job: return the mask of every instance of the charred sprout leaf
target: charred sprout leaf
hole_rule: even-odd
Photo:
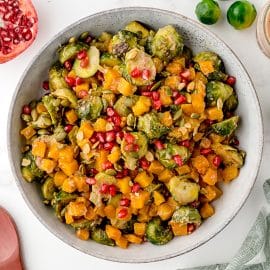
[[[166,134],[170,131],[170,129],[162,124],[159,118],[157,113],[152,112],[152,113],[145,114],[138,119],[138,127],[137,125],[138,130],[144,132],[150,140],[151,139],[156,139]]]
[[[132,50],[128,51],[125,57],[125,71],[127,71],[123,73],[123,76],[125,76],[127,80],[138,86],[148,85],[152,83],[152,82],[155,78],[156,74],[156,68],[154,63],[150,55],[149,55],[143,51],[136,48],[132,49]],[[141,72],[141,76],[132,76],[132,72],[135,70],[139,70],[137,71]]]
[[[101,218],[96,218],[98,219],[90,220],[92,221],[85,219],[81,219],[74,221],[76,222],[71,223],[71,225],[74,229],[78,230],[79,229],[84,229],[91,230],[95,228],[96,226],[100,224],[102,220]]]
[[[222,136],[230,136],[236,129],[238,125],[239,117],[240,116],[234,116],[221,122],[216,123],[211,126],[212,130],[216,133]]]
[[[144,47],[145,47],[145,51],[151,55],[153,55],[152,50],[152,44],[154,37],[156,33],[155,31],[151,30],[149,31],[149,35],[146,41],[146,43]]]
[[[98,40],[94,40],[91,44],[95,46],[96,48],[102,52],[104,52],[108,51],[108,48],[112,38],[112,35],[111,34],[107,32],[103,32],[98,38]]]
[[[49,85],[50,91],[54,91],[58,89],[67,88],[68,86],[65,80],[63,75],[64,71],[64,70],[59,62],[57,62],[50,68],[49,73]]]
[[[146,236],[149,242],[156,245],[162,245],[166,244],[173,239],[173,234],[169,227],[166,227],[162,225],[162,222],[160,218],[154,218],[147,224],[146,231]]]
[[[217,104],[217,100],[220,99],[221,99],[223,103],[233,94],[233,90],[231,86],[228,85],[218,81],[209,81],[211,82],[207,83],[206,90],[206,100],[208,105],[211,106],[216,106]]]
[[[59,52],[59,60],[62,65],[65,61],[75,58],[78,52],[82,51],[83,49],[88,50],[89,46],[86,44],[82,42],[78,42],[74,43],[69,43],[61,48]]]
[[[168,184],[168,188],[174,199],[181,204],[187,204],[192,202],[198,199],[198,198],[200,187],[199,185],[186,179],[181,179],[181,177],[176,176],[172,178],[171,178]]]
[[[122,30],[117,33],[117,34],[113,36],[111,44],[112,48],[112,53],[120,57],[124,55],[125,53],[131,49],[136,47],[137,45],[137,35],[134,33],[126,30]]]
[[[52,136],[55,140],[59,142],[63,141],[66,137],[67,133],[65,131],[63,126],[60,125],[58,126],[54,129],[54,132]]]
[[[56,192],[56,186],[55,186],[53,178],[49,177],[48,177],[42,185],[41,188],[42,193],[43,197],[45,200],[49,200],[49,201],[53,199],[54,195],[55,190]]]
[[[172,169],[177,166],[176,162],[173,160],[173,156],[177,155],[180,156],[184,164],[189,158],[190,157],[190,153],[187,147],[181,146],[174,144],[169,144],[171,143],[167,144],[165,148],[161,150],[157,150],[157,152],[156,152],[158,160],[167,168]]]
[[[92,96],[92,95],[86,99],[83,99],[79,100],[77,108],[77,113],[79,118],[82,119],[94,120],[98,118],[100,115],[103,109],[103,105],[102,98],[97,96]]]
[[[110,239],[105,231],[100,228],[94,228],[91,232],[91,236],[92,240],[94,240],[96,242],[104,245],[113,246],[115,245],[114,241]]]
[[[79,130],[78,126],[73,126],[72,130],[68,133],[68,138],[72,145],[76,145],[77,141],[76,137],[77,135],[78,130]]]
[[[43,104],[46,108],[51,118],[53,126],[54,124],[55,126],[58,122],[60,118],[59,109],[60,111],[60,100],[56,98],[51,95],[46,95],[42,97],[42,102]]]
[[[52,121],[50,115],[47,113],[43,113],[39,115],[36,121],[33,121],[32,124],[33,128],[40,129],[45,129],[51,126],[52,125]]]
[[[126,116],[132,112],[131,107],[135,104],[138,99],[138,96],[132,95],[134,96],[121,96],[116,102],[114,106],[114,108],[120,116]]]
[[[152,54],[158,57],[164,61],[168,62],[173,58],[178,55],[182,53],[183,47],[184,46],[182,37],[176,30],[173,26],[169,25],[159,29],[153,38],[151,48]]]
[[[103,65],[111,67],[113,67],[117,65],[120,65],[122,62],[119,58],[114,55],[110,53],[107,52],[102,54],[100,60],[100,64]]]
[[[211,145],[211,147],[215,152],[218,155],[222,158],[222,161],[226,166],[233,165],[239,168],[240,168],[244,165],[245,153],[244,151],[240,151],[237,149],[231,146],[218,143],[215,143]]]
[[[188,47],[184,45],[183,50],[181,56],[182,57],[186,58],[185,59],[185,63],[187,63],[191,62],[191,61],[193,57],[192,50]]]
[[[200,225],[201,223],[201,217],[198,210],[195,208],[188,206],[181,206],[175,211],[172,217],[172,222],[184,224],[195,223],[195,224]]]
[[[162,186],[162,184],[158,183],[160,184],[151,183],[151,184],[144,188],[144,189],[150,193],[151,194],[156,190],[160,189]]]
[[[129,25],[126,25],[125,30],[135,33],[137,35],[139,40],[139,44],[143,46],[146,44],[147,39],[149,35],[149,30],[145,27],[139,22],[136,21],[132,21],[127,24]]]
[[[231,112],[235,111],[238,105],[238,98],[236,94],[237,93],[233,93],[225,102],[223,107],[224,111],[227,111]]]
[[[77,104],[77,98],[73,91],[67,88],[61,88],[63,89],[58,89],[53,92],[52,94],[57,97],[61,99],[68,100],[70,103],[70,107],[72,108],[76,108]]]

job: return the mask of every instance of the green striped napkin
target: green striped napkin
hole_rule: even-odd
[[[181,269],[184,270],[270,270],[270,213],[266,213],[266,210],[262,209],[255,222],[239,250],[230,263],[224,264],[220,264],[198,267]],[[265,181],[263,187],[264,191],[267,202],[270,204],[270,179]],[[264,254],[265,260],[264,262],[254,264],[250,264],[251,260],[255,258],[255,257],[262,252]]]

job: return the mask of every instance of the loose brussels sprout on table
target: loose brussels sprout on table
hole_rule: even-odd
[[[136,21],[132,21],[114,35],[104,32],[97,38],[91,36],[87,33],[82,33],[78,38],[72,37],[67,44],[60,47],[57,61],[49,70],[49,87],[41,98],[23,106],[21,116],[24,126],[20,132],[24,139],[22,150],[21,170],[22,176],[27,182],[37,182],[43,202],[47,207],[52,207],[58,219],[75,230],[76,236],[82,240],[91,239],[101,244],[123,248],[127,248],[129,244],[140,244],[146,241],[156,245],[163,245],[172,240],[174,236],[183,236],[192,233],[207,218],[214,214],[215,210],[211,202],[217,199],[223,193],[216,184],[221,181],[229,182],[237,177],[241,168],[244,164],[245,153],[233,146],[234,136],[240,119],[234,112],[239,102],[234,77],[226,75],[222,60],[215,52],[200,52],[194,58],[192,51],[184,45],[181,34],[171,25],[165,26],[155,31]]]
[[[203,23],[209,25],[215,24],[219,19],[221,15],[221,10],[218,3],[216,1],[212,0],[203,0],[197,4],[195,12],[198,19]]]

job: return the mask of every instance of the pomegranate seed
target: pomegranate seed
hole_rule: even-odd
[[[138,152],[139,150],[139,145],[137,144],[133,144],[133,150],[134,152]]]
[[[215,120],[206,119],[205,121],[204,121],[207,126],[210,126],[215,123]]]
[[[124,177],[122,172],[116,172],[118,173],[114,176],[118,179],[120,179]]]
[[[179,105],[185,103],[186,101],[186,97],[185,96],[180,94],[180,96],[176,99],[175,99],[174,103],[175,105]]]
[[[70,60],[66,60],[64,63],[64,66],[69,72],[72,68],[72,64]]]
[[[240,143],[238,139],[236,138],[238,137],[234,137],[232,141],[232,144],[235,146],[239,146]]]
[[[104,150],[108,150],[108,151],[112,149],[114,146],[115,145],[114,142],[106,142],[106,144],[105,142],[103,146]]]
[[[150,162],[144,157],[139,160],[139,165],[145,170],[147,170],[150,165]]]
[[[94,168],[90,168],[90,173],[91,175],[95,175],[99,172]]]
[[[190,75],[190,71],[191,70],[187,69],[185,71],[180,73],[181,78],[183,78],[187,80],[188,80],[191,74]]]
[[[198,208],[200,204],[200,201],[196,200],[197,201],[194,201],[191,203],[189,205],[195,208]]]
[[[213,160],[213,165],[217,167],[219,167],[222,161],[221,157],[218,155],[216,155]]]
[[[132,134],[128,133],[125,133],[124,137],[126,142],[128,143],[126,144],[132,144],[135,142],[135,138]]]
[[[116,133],[116,137],[120,139],[123,139],[124,137],[124,132],[123,131],[119,131]]]
[[[64,127],[64,131],[67,133],[68,133],[73,129],[73,125],[69,124],[68,124]]]
[[[115,196],[117,191],[116,186],[114,185],[110,185],[109,188],[109,193],[111,196]]]
[[[122,171],[122,172],[124,176],[128,176],[129,172],[130,171],[126,168],[125,167]]]
[[[107,194],[109,191],[109,185],[104,183],[101,185],[100,193]]]
[[[154,143],[157,149],[160,150],[164,149],[164,145],[160,140],[156,140],[155,142],[154,140]]]
[[[109,161],[105,161],[102,165],[102,167],[104,170],[111,169],[113,168],[113,164]]]
[[[154,101],[158,101],[160,97],[160,93],[156,91],[154,92],[152,92],[152,98]]]
[[[212,153],[212,149],[210,148],[203,148],[201,149],[200,150],[200,154],[203,155],[207,155],[211,153]]]
[[[125,144],[124,150],[128,152],[130,152],[134,151],[134,145],[132,144],[127,144],[126,146]]]
[[[90,139],[90,142],[93,144],[97,142],[98,140],[98,139],[95,132]]]
[[[183,161],[180,155],[175,155],[174,154],[173,159],[178,166],[183,166]]]
[[[65,79],[66,83],[71,87],[75,86],[75,79],[72,77],[70,77],[66,76]]]
[[[227,84],[231,86],[233,86],[236,82],[236,78],[233,76],[229,76],[226,81]]]
[[[31,107],[28,105],[24,105],[22,109],[22,113],[28,115],[32,114],[31,113]]]
[[[144,91],[140,94],[143,96],[150,97],[152,97],[152,92],[148,91]]]
[[[76,86],[81,84],[85,81],[81,78],[79,77],[76,77],[75,82],[75,84]]]
[[[86,178],[86,183],[90,185],[95,185],[96,183],[96,179],[93,177],[90,177]]]
[[[108,107],[106,111],[107,115],[110,117],[114,116],[116,113],[114,109],[110,107]]]
[[[78,94],[77,94],[80,99],[82,99],[86,97],[87,95],[88,97],[88,92],[85,90],[81,90],[81,92],[80,90]]]
[[[179,96],[180,98],[181,93],[180,95],[179,91],[174,90],[172,95],[176,100]]]
[[[88,56],[86,57],[80,61],[80,65],[82,68],[86,68],[89,64],[89,60]]]
[[[120,201],[120,206],[124,206],[128,207],[130,204],[130,200],[127,198],[122,198]]]
[[[183,140],[185,141],[181,141],[180,144],[181,145],[188,148],[190,147],[190,141],[188,140]]]
[[[104,144],[100,143],[98,145],[98,149],[100,150],[104,150]]]
[[[195,231],[196,228],[194,224],[188,224],[187,226],[187,230],[188,234],[190,234]]]
[[[111,142],[115,141],[116,137],[116,135],[115,131],[111,130],[113,131],[107,131],[106,134],[106,139],[105,137],[106,142]]]
[[[84,43],[89,44],[91,43],[92,39],[93,38],[89,35],[84,41]]]
[[[102,72],[98,71],[96,77],[97,75],[97,79],[102,82],[104,81],[104,76]]]
[[[121,117],[118,115],[114,115],[112,118],[112,122],[113,122],[115,126],[120,126],[121,122]]]
[[[140,189],[141,188],[139,184],[138,183],[134,183],[132,187],[131,188],[131,192],[134,193],[138,192]]]
[[[47,81],[43,81],[42,86],[44,90],[49,90],[49,82]]]
[[[96,135],[97,138],[99,142],[104,143],[106,142],[105,133],[101,132],[97,132]]]
[[[120,209],[117,215],[117,217],[121,219],[126,217],[128,214],[128,210],[125,208],[121,208],[123,209]]]
[[[160,100],[157,100],[153,101],[153,107],[156,111],[157,110],[161,109],[162,104]]]
[[[77,57],[79,60],[85,59],[87,56],[87,51],[85,50],[80,50],[82,51],[78,52]]]
[[[131,75],[134,79],[135,78],[141,77],[142,73],[141,69],[140,71],[137,67],[135,68],[131,71]]]
[[[146,69],[145,68],[142,72],[142,77],[144,80],[148,80],[150,76],[150,70]]]

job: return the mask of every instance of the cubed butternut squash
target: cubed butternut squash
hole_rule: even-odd
[[[222,175],[223,179],[225,182],[229,182],[235,179],[239,174],[239,170],[236,166],[230,165],[232,166],[229,166],[224,169],[223,168]]]
[[[132,193],[130,197],[131,203],[131,207],[137,209],[142,209],[146,203],[150,198],[150,193],[144,190],[141,190],[137,193]]]
[[[148,169],[149,172],[154,174],[159,175],[163,170],[164,172],[165,168],[159,161],[155,160],[153,161],[152,161]]]
[[[198,63],[200,67],[201,72],[205,75],[207,75],[215,71],[213,64],[213,62],[209,60],[205,60],[207,61],[201,61]]]
[[[144,96],[140,96],[138,100],[132,108],[132,110],[135,116],[140,116],[149,111],[151,106],[151,102],[150,98]]]
[[[163,221],[168,220],[170,217],[171,219],[172,213],[173,215],[174,210],[171,206],[170,204],[165,202],[158,206],[158,210],[157,213]]]
[[[134,222],[134,233],[139,236],[144,236],[146,229],[146,223],[140,223],[136,222],[135,224]]]
[[[204,175],[208,169],[210,165],[209,162],[206,157],[202,155],[199,155],[193,158],[192,159],[192,164],[195,169],[196,167],[196,169],[200,174]]]
[[[67,175],[63,172],[61,171],[59,171],[55,173],[54,178],[54,183],[56,187],[58,187],[62,186],[63,182],[67,179]]]
[[[163,125],[168,127],[172,126],[173,122],[173,120],[170,112],[168,111],[166,112],[165,112],[162,114],[160,119]]]
[[[90,236],[90,234],[89,230],[85,229],[77,229],[76,231],[76,235],[79,239],[84,240],[88,240]]]
[[[99,171],[100,172],[104,171],[103,170],[103,164],[107,161],[108,153],[108,152],[104,150],[100,150],[97,155],[96,161],[95,164],[95,169]]]
[[[59,160],[59,168],[68,176],[70,176],[76,172],[79,168],[79,166],[77,160],[73,159],[71,161]]]
[[[174,235],[177,236],[184,236],[188,234],[187,225],[188,224],[183,224],[174,222],[170,222],[171,227]]]
[[[172,104],[173,102],[172,97],[171,99],[171,95],[169,95],[168,90],[166,87],[162,87],[159,91],[160,96],[160,100],[163,106],[168,106]]]
[[[146,172],[147,171],[143,171],[139,173],[138,173],[134,180],[135,182],[139,183],[142,188],[144,188],[150,185],[153,180],[153,175]]]
[[[162,171],[158,176],[158,180],[165,183],[169,181],[174,175],[173,171],[169,170],[170,169],[166,169]]]
[[[213,120],[222,121],[223,117],[223,113],[222,109],[218,109],[217,107],[210,107],[212,108],[208,108],[206,111],[208,119]]]
[[[93,127],[95,132],[106,132],[106,126],[108,122],[104,119],[102,118],[98,118],[94,124]]]
[[[35,140],[32,144],[32,153],[34,156],[41,157],[41,158],[45,157],[47,146],[47,144],[43,141]]]
[[[121,231],[118,229],[110,225],[106,225],[105,229],[106,233],[110,239],[116,240],[120,239],[121,235]]]
[[[124,236],[128,241],[129,242],[135,244],[141,244],[142,242],[142,238],[139,237],[134,234],[125,234]]]
[[[129,96],[134,95],[132,94],[136,91],[136,87],[135,87],[130,83],[128,81],[121,77],[118,82],[117,91],[123,95],[125,96]]]
[[[121,193],[125,194],[129,194],[131,191],[130,183],[131,179],[131,178],[127,176],[128,177],[120,178],[122,179],[117,179],[117,186],[119,189]]]
[[[78,120],[78,116],[74,109],[70,109],[72,110],[67,111],[65,114],[67,120],[69,124],[73,124]]]
[[[111,152],[108,156],[108,160],[113,164],[117,162],[120,159],[121,155],[121,151],[119,147],[115,146],[115,148],[114,146]]]
[[[31,139],[36,133],[36,132],[33,128],[32,126],[29,126],[25,128],[20,131],[20,134],[24,136],[27,140]]]
[[[126,249],[128,246],[128,241],[125,237],[121,236],[120,238],[115,241],[116,245],[121,248]]]
[[[215,185],[217,181],[217,170],[213,168],[208,168],[205,175],[202,177],[203,181],[204,182],[208,184],[209,185]]]
[[[75,183],[73,178],[66,178],[63,183],[62,186],[62,190],[68,193],[72,193],[72,192],[76,191],[76,183]]]
[[[108,206],[107,204],[104,208],[104,212],[107,218],[108,217],[110,219],[115,218],[116,210],[114,206],[110,204]]]
[[[57,164],[54,160],[48,159],[42,159],[40,165],[40,169],[44,171],[48,174],[52,173],[54,170]]]
[[[210,204],[207,202],[205,203],[204,203],[200,209],[200,215],[203,216],[201,217],[205,219],[212,216],[215,212],[214,207]]]
[[[82,121],[81,125],[79,130],[82,131],[85,139],[90,139],[94,132],[94,129],[89,121]]]
[[[164,197],[160,192],[156,191],[154,191],[153,194],[154,201],[155,205],[159,206],[161,204],[164,202],[165,202],[165,198]]]

